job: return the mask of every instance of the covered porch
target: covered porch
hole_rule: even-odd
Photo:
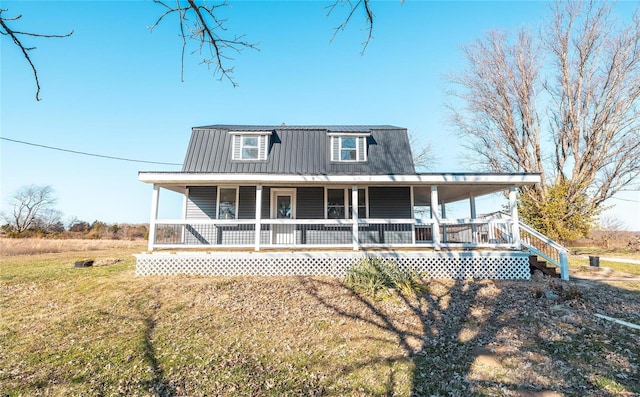
[[[153,184],[148,250],[235,251],[320,250],[421,249],[433,251],[482,249],[517,251],[522,247],[516,201],[517,187],[540,182],[539,176],[530,174],[431,174],[375,176],[320,175],[312,176],[305,175],[141,173],[140,180]],[[183,217],[179,219],[158,219],[160,193],[164,188],[183,194]],[[508,216],[478,215],[476,208],[476,198],[505,191],[508,201]],[[453,203],[468,205],[468,216],[460,218],[447,217],[447,210]]]

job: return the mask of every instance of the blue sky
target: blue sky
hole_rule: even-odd
[[[536,27],[549,10],[546,2],[520,2],[408,1],[374,1],[375,25],[372,40],[362,56],[365,22],[360,14],[332,42],[333,30],[345,18],[344,8],[327,17],[326,1],[240,1],[224,10],[230,34],[245,34],[245,40],[258,43],[259,51],[246,50],[233,56],[235,88],[226,81],[220,81],[194,56],[185,55],[184,83],[180,81],[180,40],[175,19],[167,19],[151,33],[148,28],[164,10],[150,1],[2,1],[9,15],[23,14],[19,29],[59,34],[74,30],[73,36],[63,39],[25,39],[25,44],[38,47],[30,53],[40,75],[42,102],[35,101],[35,86],[30,68],[17,49],[3,36],[1,44],[1,133],[3,137],[84,152],[151,161],[182,163],[192,126],[212,124],[388,124],[406,127],[421,143],[432,141],[440,161],[433,171],[469,171],[460,155],[461,145],[446,123],[444,74],[463,68],[463,55],[460,47],[493,28],[515,30],[524,27]],[[125,162],[70,154],[1,140],[1,209],[6,210],[9,195],[24,184],[53,185],[59,200],[57,206],[68,218],[124,223],[148,222],[151,187],[136,180],[138,171],[173,171],[181,167]],[[608,204],[617,205],[608,212],[624,221],[630,229],[640,230],[639,192],[625,192]],[[161,216],[179,217],[179,200],[161,200]],[[636,2],[622,2],[617,9],[623,13],[632,9]]]

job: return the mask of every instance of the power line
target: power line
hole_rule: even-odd
[[[0,139],[12,142],[38,147],[65,152],[82,155],[103,158],[115,160],[131,162],[152,164],[171,165],[183,165],[179,163],[174,163],[151,161],[141,160],[125,158],[121,157],[110,156],[73,150],[61,148],[38,144],[35,143],[17,140],[4,137],[0,137]]]
[[[640,201],[637,200],[627,199],[616,197],[610,197],[613,199],[623,201],[631,202],[640,203]]]

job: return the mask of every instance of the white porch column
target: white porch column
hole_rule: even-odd
[[[159,192],[159,186],[154,184],[153,186],[151,208],[150,221],[149,226],[148,249],[149,251],[153,251],[154,246],[155,242],[156,230],[156,222],[158,214]]]
[[[471,192],[469,197],[470,203],[470,216],[473,222],[477,217],[476,208],[475,196],[473,192]],[[480,243],[478,233],[478,229],[476,224],[472,224],[472,242],[476,244]]]
[[[432,230],[432,238],[435,250],[441,250],[440,229],[440,221],[439,214],[437,209],[438,203],[438,191],[437,186],[431,186],[431,202],[430,209],[431,207]]]
[[[358,211],[358,186],[352,186],[352,195],[351,199],[352,203],[352,219],[353,223],[352,228],[352,234],[353,250],[355,251],[359,250],[358,225],[358,218],[359,220]]]
[[[515,186],[510,186],[509,191],[509,205],[512,225],[512,231],[513,243],[516,250],[521,250],[521,243],[519,227],[519,218],[517,206],[517,191]]]
[[[411,220],[412,218],[413,222],[411,225],[412,245],[416,246],[416,235],[415,228],[416,224],[415,211],[414,212],[415,206],[414,186],[410,186],[410,194],[411,216]]]
[[[256,251],[260,251],[261,229],[261,220],[262,198],[262,185],[256,185],[256,192],[255,201],[256,205],[255,212],[255,229],[254,250]]]
[[[442,202],[441,205],[441,219],[447,219],[446,210],[446,206],[444,202]],[[442,241],[448,242],[447,236],[447,232],[446,227],[447,226],[443,225],[442,232]]]

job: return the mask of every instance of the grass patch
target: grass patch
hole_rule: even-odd
[[[607,260],[602,260],[602,257],[600,260],[600,268],[609,268],[616,271],[640,276],[640,264],[635,264],[622,262],[618,262]],[[569,263],[570,268],[590,267],[589,259],[577,258],[570,258]]]
[[[526,392],[554,391],[566,395],[632,395],[640,393],[640,359],[637,347],[638,332],[592,316],[596,312],[640,324],[640,294],[604,285],[575,286],[579,291],[552,285],[548,281],[430,280],[424,290],[407,299],[377,300],[355,294],[338,279],[315,277],[134,277],[134,254],[141,247],[0,257],[0,391],[9,396],[125,395],[130,396],[208,395],[313,396],[510,395]],[[82,255],[111,264],[89,268],[73,268],[73,263]],[[565,290],[577,299],[546,299],[544,291],[550,288],[556,292]],[[535,286],[543,292],[536,300]]]

